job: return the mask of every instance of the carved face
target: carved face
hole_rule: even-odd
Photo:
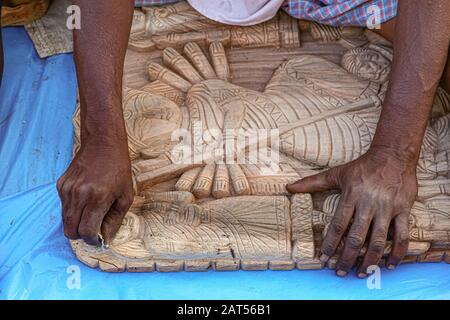
[[[130,89],[126,89],[124,97],[124,118],[126,123],[129,141],[130,153],[131,158],[134,159],[138,156],[140,152],[146,149],[153,148],[161,141],[170,141],[171,135],[181,124],[181,113],[179,107],[173,102],[167,98],[148,93],[148,92]]]
[[[360,78],[378,83],[383,83],[387,81],[391,67],[391,62],[379,52],[373,49],[365,48],[355,48],[345,54],[342,59],[342,66],[348,71],[354,74]]]
[[[139,237],[140,229],[140,220],[138,216],[134,214],[129,212],[125,217],[119,230],[112,242],[112,246],[117,246],[133,240]]]

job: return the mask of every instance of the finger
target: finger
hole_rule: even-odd
[[[292,184],[286,186],[287,190],[291,193],[308,193],[319,192],[338,188],[337,182],[335,177],[337,173],[337,168],[333,168],[324,172],[311,176],[302,179]]]
[[[83,212],[81,220],[78,229],[79,236],[87,243],[91,245],[100,245],[99,236],[100,232],[102,223],[105,216],[111,207],[111,202],[104,201],[96,202],[92,201],[91,203],[87,204]]]
[[[345,241],[344,249],[340,257],[336,266],[336,271],[338,276],[346,276],[353,266],[354,265],[364,243],[370,226],[373,215],[372,210],[367,204],[363,206],[357,206],[354,220]]]
[[[391,270],[395,269],[400,263],[406,254],[408,249],[409,239],[409,216],[410,212],[409,211],[399,215],[395,217],[394,222],[394,237],[392,250],[388,260],[387,267]]]
[[[75,240],[79,238],[78,229],[82,214],[86,201],[83,197],[77,196],[73,197],[73,184],[67,180],[60,188],[60,195],[62,207],[62,218],[65,236],[71,240]]]
[[[101,233],[106,243],[109,244],[117,233],[121,226],[123,220],[131,205],[132,200],[131,202],[127,197],[123,196],[115,201],[111,208],[104,218],[101,227]]]
[[[80,238],[78,231],[84,207],[80,202],[77,206],[65,206],[65,209],[63,209],[63,217],[64,235],[71,240],[75,240]]]
[[[391,217],[392,212],[386,211],[382,212],[379,212],[380,215],[376,217],[373,224],[371,236],[368,248],[362,263],[358,269],[358,277],[363,278],[367,276],[369,266],[377,266],[381,259],[384,253],[390,221],[387,217]]]
[[[79,238],[78,233],[78,226],[81,216],[82,211],[84,207],[85,202],[81,199],[76,199],[76,201],[72,201],[72,197],[74,188],[77,184],[77,178],[80,176],[77,174],[77,170],[72,169],[70,166],[65,173],[58,180],[56,184],[57,190],[61,201],[62,217],[64,229],[64,233],[67,238],[74,240]],[[76,177],[75,179],[71,177]]]
[[[329,261],[327,260],[334,255],[346,230],[353,215],[355,207],[353,199],[347,194],[343,194],[340,200],[336,211],[334,215],[322,245],[321,250],[322,256],[321,254],[320,260],[323,262]]]

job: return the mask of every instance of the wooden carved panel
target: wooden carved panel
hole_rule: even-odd
[[[284,188],[286,184],[357,158],[369,148],[376,127],[389,78],[392,56],[390,44],[369,31],[358,29],[332,28],[294,20],[282,13],[269,22],[252,27],[232,27],[220,25],[202,17],[185,3],[136,11],[125,70],[124,108],[136,193],[135,201],[115,239],[100,247],[87,246],[82,240],[72,241],[72,246],[78,258],[87,265],[107,271],[149,271],[262,270],[320,269],[324,267],[318,259],[321,242],[337,207],[339,194],[307,194],[289,195]],[[450,101],[446,92],[439,89],[418,165],[419,193],[410,218],[410,246],[405,262],[450,260]],[[75,117],[75,153],[79,143],[79,113]],[[337,257],[333,257],[326,266],[333,268]],[[391,252],[389,241],[384,254]],[[249,150],[265,145],[252,154]]]

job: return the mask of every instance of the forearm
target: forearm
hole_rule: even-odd
[[[132,19],[134,0],[73,0],[73,4],[80,6],[81,18],[81,30],[74,30],[74,53],[80,97],[81,109],[81,141],[94,137],[102,139],[126,139],[122,108],[122,87],[123,67]]]
[[[372,148],[386,147],[411,160],[415,163],[419,157],[421,145],[428,121],[435,93],[444,69],[446,62],[450,38],[450,20],[447,15],[450,10],[450,0],[440,0],[427,1],[419,0],[400,0],[394,42],[394,58],[389,87],[375,136],[372,144]]]

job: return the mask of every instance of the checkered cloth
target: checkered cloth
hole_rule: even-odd
[[[325,24],[336,26],[367,26],[384,22],[389,20],[396,16],[397,8],[397,0],[287,0],[283,6],[283,9],[292,16],[299,19],[310,20]],[[178,2],[180,0],[136,0],[136,7],[145,6],[158,5]]]

